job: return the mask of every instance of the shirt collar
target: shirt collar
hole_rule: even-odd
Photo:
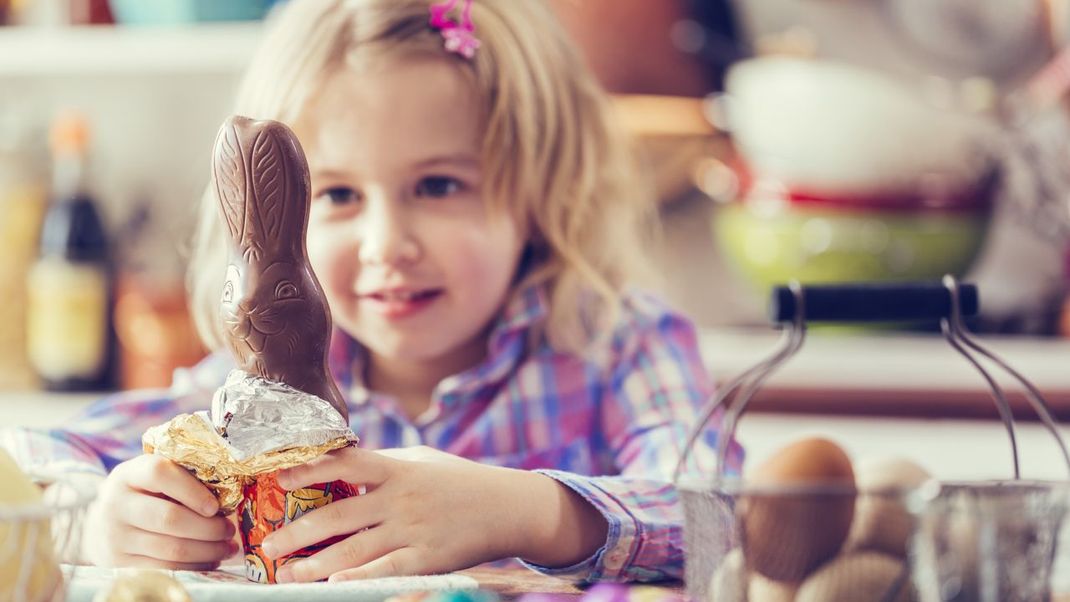
[[[504,340],[519,332],[525,332],[538,323],[542,322],[548,314],[548,305],[547,294],[544,287],[540,285],[531,285],[517,292],[506,305],[490,332],[488,339],[488,354],[493,355],[498,347]]]
[[[332,376],[350,405],[363,405],[369,400],[370,394],[363,385],[363,373],[365,353],[363,346],[348,334],[336,326],[333,328],[328,355],[328,365]]]

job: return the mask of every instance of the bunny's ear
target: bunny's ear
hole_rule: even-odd
[[[253,144],[251,161],[252,177],[255,205],[248,218],[263,232],[263,239],[277,254],[290,253],[299,256],[303,253],[309,206],[309,172],[306,159],[294,133],[282,123],[276,122],[267,122]]]
[[[303,256],[309,206],[309,174],[306,160],[294,133],[282,123],[268,120],[258,121],[239,116],[231,116],[224,124],[218,136],[213,161],[213,173],[218,199],[234,245],[248,261],[256,261],[268,256]]]
[[[228,120],[221,128],[217,137],[213,159],[213,176],[218,201],[232,239],[235,244],[240,244],[245,227],[247,183],[239,136],[236,125],[232,120]]]
[[[283,227],[285,210],[288,173],[286,161],[273,127],[266,127],[257,136],[253,145],[251,161],[252,182],[255,199],[254,206],[248,216],[262,236],[262,240],[268,245],[279,240]]]

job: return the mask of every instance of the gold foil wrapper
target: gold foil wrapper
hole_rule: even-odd
[[[242,497],[243,488],[259,475],[306,463],[328,452],[352,444],[348,438],[340,437],[318,446],[303,446],[266,453],[243,460],[234,459],[222,438],[205,419],[198,415],[182,414],[164,424],[147,431],[143,439],[144,450],[167,458],[189,470],[214,493],[219,501],[222,514],[229,514],[235,510]]]
[[[246,416],[254,412],[259,416],[272,416],[277,423],[278,440],[251,453],[247,448],[235,448],[223,436],[207,412],[178,415],[166,423],[150,428],[143,436],[143,451],[165,457],[189,470],[214,493],[219,501],[222,514],[229,514],[236,509],[243,496],[243,488],[254,481],[257,476],[306,463],[330,451],[356,443],[357,439],[350,430],[341,431],[336,423],[342,419],[326,401],[294,390],[289,392],[279,389],[286,386],[273,383],[235,371],[217,394],[217,398],[229,399],[224,405],[216,403],[212,413]],[[249,383],[259,381],[270,385],[274,392],[251,403],[248,395],[236,395],[234,390],[249,391],[263,395],[264,388],[249,389]],[[331,413],[322,411],[325,405]]]

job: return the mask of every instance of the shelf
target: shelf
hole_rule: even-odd
[[[0,77],[21,76],[91,75],[156,73],[239,73],[251,58],[262,29],[260,22],[169,27],[126,27],[122,26],[58,27],[0,27]]]

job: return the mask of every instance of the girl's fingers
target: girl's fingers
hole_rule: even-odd
[[[324,579],[335,573],[348,569],[361,566],[396,550],[399,546],[389,539],[384,529],[373,528],[353,535],[318,552],[312,556],[286,564],[277,571],[278,582],[310,582]]]
[[[388,476],[389,460],[377,453],[351,446],[331,452],[303,465],[278,471],[277,479],[280,486],[288,490],[298,489],[319,483],[325,483],[340,480],[345,482],[373,487],[382,483]]]
[[[137,555],[121,555],[116,560],[116,566],[139,568],[148,568],[174,570],[205,571],[211,571],[218,567],[219,562],[201,563],[187,563],[167,561],[152,557]]]
[[[331,574],[328,579],[329,582],[336,582],[421,574],[425,571],[419,570],[415,553],[412,548],[401,548],[371,561],[361,566],[344,570]]]
[[[163,495],[206,517],[215,516],[219,509],[218,501],[208,488],[194,477],[190,472],[169,460],[154,456],[144,456],[142,461],[133,462],[126,472],[125,479],[128,485],[134,489],[150,493]]]
[[[136,528],[163,535],[210,542],[229,540],[234,536],[236,528],[233,522],[224,517],[216,516],[209,518],[200,515],[186,507],[173,501],[131,492],[128,499],[120,510],[119,519]]]
[[[366,494],[347,498],[328,504],[314,510],[267,536],[261,544],[263,552],[273,559],[324,541],[335,536],[352,534],[377,524],[382,520],[381,508],[369,502]]]
[[[204,565],[217,564],[235,552],[235,545],[229,541],[208,542],[163,535],[138,529],[129,529],[123,536],[123,547],[125,552],[132,555],[142,556],[172,563]]]

